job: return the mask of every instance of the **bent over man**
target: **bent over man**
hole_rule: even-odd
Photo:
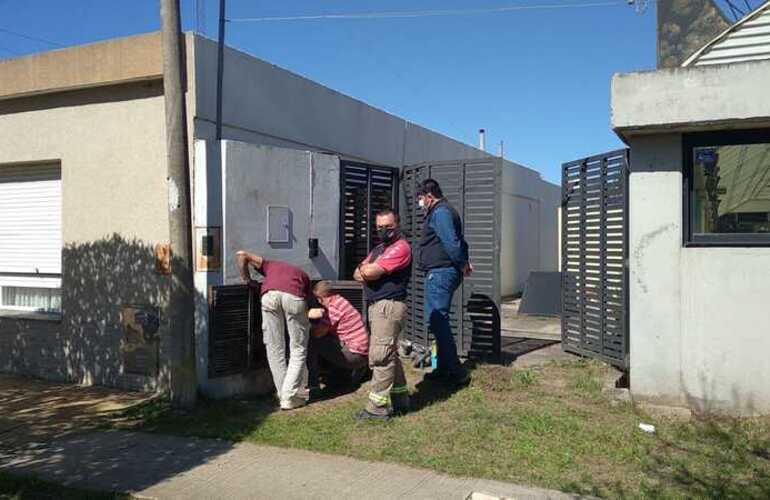
[[[320,388],[319,379],[320,361],[324,360],[336,368],[345,372],[348,386],[357,386],[365,374],[368,361],[369,339],[363,319],[358,310],[346,299],[334,291],[328,281],[319,281],[313,288],[313,292],[319,302],[324,307],[310,310],[308,314],[311,320],[318,324],[312,328],[308,352],[309,377],[311,390]]]
[[[236,253],[237,264],[243,281],[248,284],[252,281],[249,270],[251,266],[264,277],[261,287],[261,298],[263,337],[267,352],[268,362],[282,410],[290,410],[306,405],[308,398],[306,389],[307,379],[307,369],[306,364],[309,335],[309,325],[306,300],[310,292],[310,281],[308,275],[300,269],[286,262],[265,259],[260,256],[244,251],[240,251]],[[288,328],[290,344],[290,356],[287,366],[284,319]]]
[[[409,397],[404,371],[397,350],[398,339],[405,323],[407,308],[405,302],[411,262],[411,248],[400,232],[398,215],[393,210],[385,210],[376,215],[376,228],[381,242],[355,270],[354,279],[363,283],[365,295],[369,305],[368,311],[371,333],[369,352],[369,365],[373,372],[367,407],[355,416],[359,419],[389,419],[393,413],[402,413],[408,411]]]

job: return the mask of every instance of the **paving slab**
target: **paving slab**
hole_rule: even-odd
[[[175,499],[304,499],[308,498],[361,499],[466,499],[475,492],[498,498],[533,499],[570,499],[578,497],[564,493],[487,480],[453,477],[426,470],[391,464],[363,461],[347,457],[211,439],[186,438],[126,431],[87,431],[28,446],[0,452],[0,471],[55,481],[68,486],[133,493],[142,498]]]
[[[519,314],[520,299],[505,300],[501,305],[501,327],[503,335],[557,341],[561,339],[561,321],[559,317],[541,316],[533,315]]]

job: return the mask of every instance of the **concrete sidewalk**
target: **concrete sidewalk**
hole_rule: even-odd
[[[23,446],[5,447],[0,433],[0,471],[50,480],[70,486],[107,491],[130,492],[137,496],[162,499],[363,499],[467,499],[474,491],[500,497],[520,499],[567,499],[576,497],[562,493],[485,480],[455,478],[424,470],[396,465],[370,462],[297,450],[276,448],[245,443],[234,444],[222,440],[187,438],[124,431],[86,431]]]

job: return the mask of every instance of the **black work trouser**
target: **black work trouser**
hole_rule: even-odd
[[[351,372],[356,369],[362,368],[368,366],[368,357],[364,355],[352,352],[345,346],[340,341],[338,336],[330,333],[321,337],[311,337],[308,347],[309,386],[319,386],[319,375],[321,360],[325,361],[337,369],[346,370]]]

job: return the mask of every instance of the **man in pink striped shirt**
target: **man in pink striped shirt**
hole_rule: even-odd
[[[369,337],[362,317],[358,310],[341,295],[334,293],[328,281],[320,281],[313,287],[313,293],[324,308],[312,309],[307,313],[314,324],[308,352],[309,376],[309,387],[318,389],[319,383],[318,379],[320,360],[323,359],[335,367],[349,371],[352,383],[357,384],[368,363]]]

